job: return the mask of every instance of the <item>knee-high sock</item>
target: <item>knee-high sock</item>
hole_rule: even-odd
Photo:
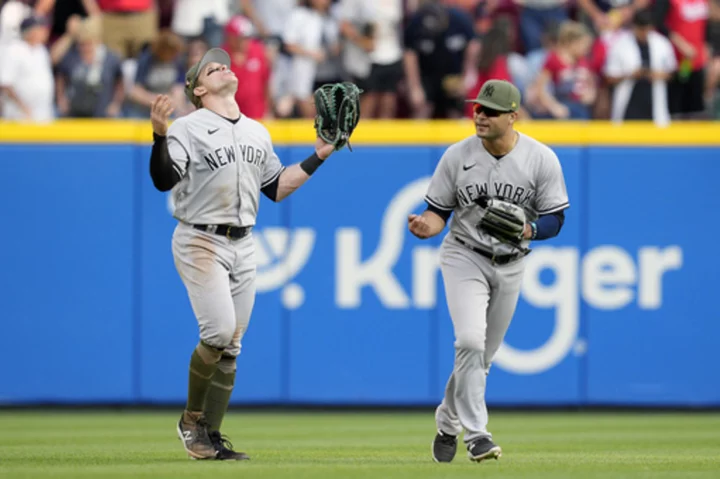
[[[221,351],[205,344],[201,342],[195,349],[192,354],[189,367],[189,373],[188,394],[186,406],[186,411],[195,412],[203,411],[205,407],[206,398],[211,381],[218,367],[218,363],[221,357]]]
[[[205,415],[208,422],[209,431],[219,431],[224,417],[227,411],[234,385],[236,373],[236,358],[227,356],[223,356],[220,360],[217,368],[211,380],[205,403]]]

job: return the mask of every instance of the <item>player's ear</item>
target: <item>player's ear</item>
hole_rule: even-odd
[[[194,90],[193,91],[194,95],[198,97],[198,98],[202,97],[206,92],[207,94],[207,89],[203,86],[196,86]]]

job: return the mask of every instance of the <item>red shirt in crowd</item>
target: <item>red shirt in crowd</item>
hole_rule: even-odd
[[[512,82],[512,80],[507,61],[507,56],[504,55],[497,58],[493,63],[488,70],[479,72],[477,81],[468,94],[468,98],[476,98],[480,91],[482,86],[487,80],[494,79],[506,80]],[[467,117],[472,118],[474,103],[467,103],[465,113]]]
[[[583,95],[592,85],[592,75],[590,63],[585,59],[580,59],[574,65],[566,63],[556,52],[552,51],[548,54],[543,68],[550,73],[552,82],[554,86],[555,97],[560,101],[579,101]]]
[[[709,14],[709,5],[708,0],[669,0],[670,6],[666,19],[666,26],[670,32],[674,32],[681,36],[694,47],[696,54],[693,60],[693,70],[700,70],[707,62],[705,47],[706,25]],[[674,46],[675,53],[678,63],[681,63],[683,59],[682,53]]]
[[[235,98],[242,113],[250,118],[259,120],[264,117],[268,107],[267,102],[270,74],[270,67],[265,52],[264,46],[260,41],[251,40],[248,46],[248,50],[243,63],[237,63],[232,52],[226,44],[223,48],[230,53],[231,60],[231,69],[238,79],[238,87]]]
[[[154,0],[97,0],[98,5],[102,11],[111,12],[144,12],[150,10],[154,5]]]

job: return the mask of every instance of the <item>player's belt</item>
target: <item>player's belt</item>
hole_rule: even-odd
[[[228,225],[193,225],[194,228],[202,231],[227,237],[229,239],[240,239],[248,235],[252,229],[252,226],[239,227]]]
[[[515,254],[497,255],[495,254],[469,244],[458,237],[454,236],[457,242],[477,253],[491,260],[495,264],[504,265],[519,259],[525,255],[522,254]]]

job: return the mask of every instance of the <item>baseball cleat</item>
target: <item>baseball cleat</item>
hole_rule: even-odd
[[[212,459],[216,457],[218,452],[208,435],[206,422],[204,416],[201,416],[195,420],[190,419],[187,414],[183,414],[177,425],[177,430],[178,436],[182,443],[184,448],[191,459]],[[185,421],[188,417],[192,422]]]
[[[434,462],[442,462],[449,463],[454,459],[457,448],[457,440],[456,436],[446,434],[439,430],[435,437],[432,444],[432,454]]]
[[[502,451],[500,447],[496,445],[488,438],[481,438],[471,443],[468,447],[468,457],[471,461],[480,462],[486,459],[494,458],[497,459],[502,456]]]
[[[233,446],[229,439],[218,431],[212,431],[208,435],[217,452],[216,460],[249,460],[250,458],[246,453],[233,451]]]

